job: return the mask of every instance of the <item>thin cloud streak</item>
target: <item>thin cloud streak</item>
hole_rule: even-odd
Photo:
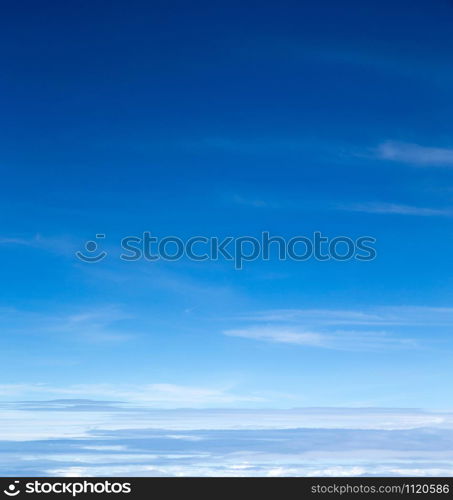
[[[59,255],[63,255],[72,258],[79,245],[74,238],[67,236],[54,236],[48,237],[38,233],[36,234],[23,237],[8,236],[0,237],[0,246],[20,246],[47,251]]]
[[[100,306],[95,309],[79,310],[73,313],[59,313],[51,314],[11,309],[0,309],[0,318],[3,323],[3,330],[17,334],[38,336],[69,340],[84,341],[89,343],[118,342],[127,341],[137,337],[140,333],[133,331],[130,327],[124,328],[124,321],[134,318],[113,304],[108,306]]]
[[[341,205],[339,208],[346,211],[359,212],[375,214],[405,215],[414,216],[445,216],[449,217],[453,216],[453,209],[439,209],[406,205],[402,204],[388,203],[359,203],[361,204]]]
[[[226,336],[239,337],[252,340],[301,346],[314,347],[337,350],[354,351],[373,351],[385,349],[404,348],[414,348],[418,346],[414,339],[393,337],[384,332],[366,332],[337,330],[332,332],[316,332],[298,328],[275,325],[277,326],[252,326],[247,328],[227,330],[223,332]]]
[[[154,383],[138,385],[105,383],[97,384],[77,384],[65,386],[56,386],[36,383],[24,384],[8,384],[0,385],[0,398],[5,401],[31,399],[45,400],[51,398],[65,399],[98,400],[100,404],[115,400],[147,404],[152,404],[155,408],[205,407],[237,404],[245,402],[252,403],[258,403],[266,400],[260,396],[235,394],[230,387],[203,387],[183,385],[168,383]]]
[[[236,318],[247,321],[272,322],[303,323],[310,325],[358,325],[381,326],[453,326],[453,308],[447,307],[401,306],[378,306],[362,310],[320,309],[279,309],[255,312]]]
[[[428,147],[413,143],[408,143],[392,141],[386,141],[378,146],[375,152],[377,158],[385,160],[422,166],[442,166],[453,167],[453,148]]]

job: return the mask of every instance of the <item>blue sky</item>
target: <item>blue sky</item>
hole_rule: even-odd
[[[453,298],[451,273],[453,161],[451,130],[453,69],[451,64],[453,7],[447,2],[301,2],[110,2],[94,1],[68,5],[54,2],[16,2],[5,7],[0,20],[1,100],[1,141],[0,322],[1,400],[80,398],[137,401],[161,408],[192,407],[284,408],[314,406],[451,408]],[[375,236],[377,258],[370,262],[288,262],[256,260],[237,272],[230,262],[123,262],[117,257],[120,238],[146,231],[161,236],[258,236],[264,231],[287,237],[321,232],[329,236]],[[104,261],[92,265],[78,261],[73,254],[98,233],[107,235],[101,246],[110,252]]]

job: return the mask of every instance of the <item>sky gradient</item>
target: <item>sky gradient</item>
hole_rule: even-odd
[[[0,401],[9,402],[78,399],[120,401],[155,409],[191,408],[271,409],[314,407],[452,409],[453,302],[452,245],[453,141],[451,132],[453,68],[453,4],[447,1],[341,2],[127,2],[94,0],[71,3],[18,1],[3,6],[0,18],[1,103],[0,192]],[[320,232],[328,236],[375,237],[377,256],[373,261],[279,261],[277,257],[246,263],[241,271],[226,261],[126,262],[119,259],[121,238],[148,231],[157,236],[258,237],[265,231],[288,238]],[[96,265],[79,261],[74,254],[98,234],[106,234],[100,245],[109,255]],[[438,431],[443,444],[452,440],[451,427]],[[282,475],[308,471],[285,463]],[[451,470],[451,455],[440,469],[444,475]],[[33,472],[49,473],[57,469],[42,466]]]

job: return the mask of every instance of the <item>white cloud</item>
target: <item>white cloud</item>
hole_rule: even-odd
[[[377,157],[381,159],[410,164],[424,166],[453,166],[453,148],[428,147],[412,143],[407,143],[391,141],[387,141],[379,145],[376,151]]]
[[[445,327],[453,327],[453,307],[405,306],[374,306],[363,310],[321,309],[281,309],[260,311],[239,316],[234,319],[243,323],[240,327],[224,330],[224,335],[265,342],[352,351],[376,351],[392,349],[416,349],[422,346],[421,341],[416,338],[417,330],[409,335],[403,328],[410,327],[414,328],[429,327],[433,332],[435,328],[444,328],[440,333],[445,333]],[[424,336],[423,347],[439,345],[445,337],[428,338]]]
[[[137,336],[137,332],[132,332],[128,329],[124,329],[121,321],[133,318],[115,305],[106,305],[94,309],[80,310],[76,312],[46,313],[8,309],[0,309],[0,315],[2,319],[4,331],[13,332],[17,334],[29,334],[56,337],[63,337],[69,340],[81,340],[92,343],[105,342],[120,342],[129,340]]]
[[[224,334],[230,336],[239,337],[257,340],[263,340],[273,342],[285,343],[301,345],[318,346],[325,347],[326,339],[324,335],[318,333],[302,331],[296,331],[290,328],[258,327],[248,327],[250,328],[225,330]]]
[[[345,205],[340,205],[339,208],[350,211],[359,212],[379,214],[411,215],[414,216],[453,216],[453,210],[449,209],[440,209],[434,208],[413,206],[401,204],[379,202],[377,203],[364,203]]]
[[[60,255],[65,255],[73,258],[74,253],[78,248],[78,243],[68,236],[57,236],[47,237],[38,233],[33,235],[24,237],[8,237],[6,236],[0,237],[0,246],[23,246],[48,251]]]
[[[157,407],[196,407],[226,405],[243,402],[261,402],[265,400],[261,397],[249,395],[241,395],[233,393],[230,388],[218,388],[181,385],[166,383],[158,383],[138,385],[120,384],[77,384],[66,386],[53,386],[46,384],[34,383],[32,384],[10,384],[0,385],[0,397],[5,400],[34,399],[45,400],[51,398],[62,398],[61,402],[53,402],[60,407],[75,404],[91,404],[90,400],[99,400],[99,404],[106,404],[109,400],[152,404]],[[66,398],[70,398],[68,402],[64,402]],[[78,398],[74,402],[73,398]]]
[[[378,350],[392,348],[413,348],[418,345],[414,339],[406,338],[400,338],[388,335],[386,332],[366,331],[347,331],[339,330],[328,332],[320,332],[308,331],[301,328],[289,327],[282,325],[277,325],[273,326],[253,326],[240,329],[225,330],[224,335],[261,341],[323,348],[339,350],[358,351]]]
[[[451,445],[453,434],[453,414],[449,412],[383,408],[303,408],[288,410],[237,410],[233,409],[157,410],[153,404],[127,407],[113,406],[109,409],[67,407],[64,411],[55,406],[37,408],[19,404],[0,405],[0,438],[9,442],[0,450],[0,472],[2,476],[19,475],[100,476],[355,476],[379,475],[444,476],[453,475],[453,457]]]
[[[236,319],[257,322],[283,322],[291,324],[313,325],[343,325],[394,326],[453,326],[453,307],[405,306],[376,306],[361,310],[323,309],[281,309],[262,311],[240,316]]]
[[[234,195],[233,198],[233,202],[237,204],[242,205],[250,206],[256,208],[261,208],[270,207],[275,208],[276,204],[271,204],[268,202],[261,199],[256,199],[246,198],[238,195]]]
[[[246,469],[242,469],[232,465],[225,465],[219,462],[217,457],[209,456],[209,464],[205,461],[208,457],[193,457],[191,462],[181,464],[152,466],[144,464],[113,464],[105,466],[99,465],[67,466],[45,469],[45,475],[61,477],[82,477],[111,476],[122,477],[127,476],[150,477],[366,477],[370,476],[387,477],[431,477],[448,477],[453,476],[453,464],[449,462],[431,467],[427,466],[416,468],[403,468],[392,465],[367,463],[363,466],[359,467],[353,465],[339,466],[332,465],[321,468],[316,468],[309,464],[301,464],[276,467],[265,462],[261,464],[262,456],[255,457],[258,463]],[[280,461],[284,461],[286,457],[278,457]]]
[[[0,237],[0,245],[11,245],[30,246],[34,246],[35,244],[35,239],[30,239],[11,237]]]

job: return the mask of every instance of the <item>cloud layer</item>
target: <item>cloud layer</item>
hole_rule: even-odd
[[[400,475],[419,476],[453,475],[453,414],[449,412],[426,412],[419,410],[384,409],[312,408],[288,410],[156,410],[149,406],[141,407],[94,401],[54,401],[7,404],[0,405],[0,474],[18,476],[266,476],[366,476],[375,475],[396,476]]]

